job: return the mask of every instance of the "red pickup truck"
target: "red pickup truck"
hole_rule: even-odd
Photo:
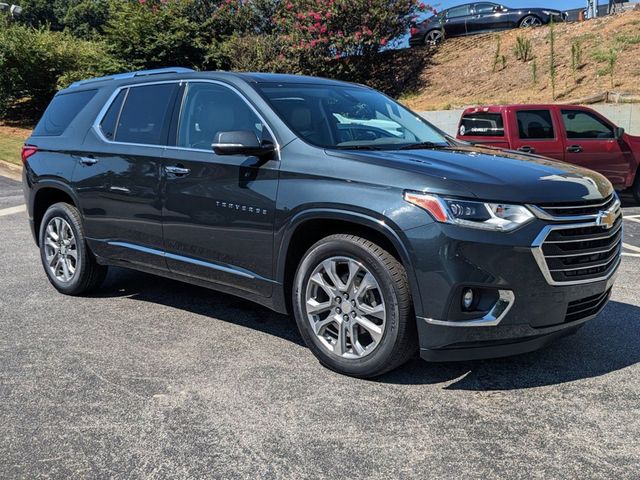
[[[630,135],[594,110],[585,107],[562,105],[499,105],[467,108],[463,113],[458,127],[457,138],[477,144],[482,144],[540,155],[582,166],[600,172],[609,179],[617,190],[631,188],[636,200],[640,203],[640,137]]]

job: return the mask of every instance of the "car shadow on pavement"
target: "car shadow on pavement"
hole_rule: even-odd
[[[103,285],[93,296],[97,298],[126,297],[136,300],[164,305],[242,326],[283,338],[301,346],[305,346],[292,317],[276,313],[264,307],[244,299],[205,288],[170,279],[126,269],[111,268],[108,276]]]
[[[530,353],[504,358],[463,362],[431,363],[415,360],[401,368],[378,379],[386,383],[407,384],[429,384],[447,382],[446,389],[480,391],[521,389],[562,383],[609,374],[633,365],[640,361],[640,307],[612,300],[600,315],[586,324],[575,334],[560,339],[543,349]]]
[[[589,322],[575,334],[558,340],[542,350],[527,354],[505,358],[464,362],[430,363],[417,359],[371,381],[394,384],[444,384],[444,389],[483,391],[521,389],[568,382],[608,374],[636,364],[640,361],[640,307],[611,300],[599,317]],[[275,313],[266,308],[243,299],[181,282],[129,270],[113,268],[103,286],[94,296],[102,298],[121,297],[164,305],[249,328],[290,341],[301,346],[305,346],[292,317]]]

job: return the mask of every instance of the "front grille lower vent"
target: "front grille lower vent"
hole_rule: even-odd
[[[569,302],[565,318],[565,323],[567,323],[583,319],[594,315],[600,312],[606,304],[611,294],[611,288],[603,293],[591,296],[578,300]]]

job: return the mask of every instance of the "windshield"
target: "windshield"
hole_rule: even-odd
[[[443,134],[427,122],[398,103],[378,92],[364,87],[345,85],[329,85],[281,84],[266,83],[257,85],[259,90],[287,125],[300,137],[311,144],[326,148],[351,149],[392,149],[417,147],[432,148],[442,147],[450,145]]]

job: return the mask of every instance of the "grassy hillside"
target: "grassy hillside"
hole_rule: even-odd
[[[4,126],[0,126],[0,161],[4,161],[18,165],[21,165],[21,148],[25,140],[30,134],[30,130],[21,128],[8,127]]]
[[[500,33],[448,39],[434,51],[431,62],[423,69],[420,90],[402,96],[402,100],[415,110],[430,110],[485,103],[533,103],[554,101],[550,78],[550,26],[536,28],[512,30]],[[610,91],[640,95],[640,11],[630,11],[616,16],[579,23],[555,24],[556,102],[565,102]],[[525,61],[517,60],[515,50],[518,37],[531,42],[533,59]],[[572,68],[572,45],[580,44],[582,60]],[[610,59],[616,56],[612,79],[610,73]],[[496,55],[499,38],[500,54]],[[534,68],[537,76],[534,82]]]

